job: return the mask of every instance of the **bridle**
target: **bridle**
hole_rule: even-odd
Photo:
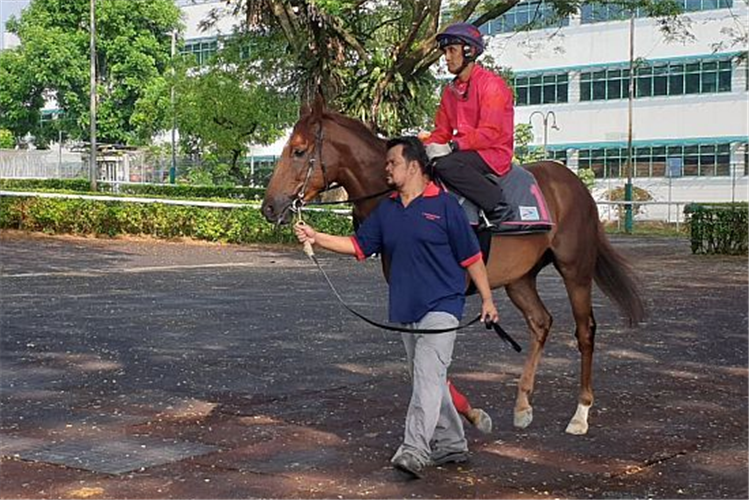
[[[304,180],[300,189],[289,208],[293,213],[298,214],[305,205],[331,205],[351,203],[355,203],[379,197],[392,191],[393,189],[389,188],[376,193],[355,198],[338,201],[318,202],[309,203],[305,201],[307,187],[317,164],[319,163],[323,178],[324,185],[323,189],[318,192],[321,193],[340,187],[337,182],[329,183],[327,176],[327,168],[323,158],[323,151],[322,153],[324,135],[323,121],[321,117],[318,129],[315,135],[315,147],[312,155],[308,156],[307,168]]]
[[[298,213],[305,204],[304,200],[309,182],[316,165],[319,162],[322,173],[324,184],[323,192],[327,191],[333,188],[327,179],[327,169],[323,157],[322,150],[324,134],[323,122],[321,118],[316,134],[315,141],[315,148],[313,154],[308,156],[307,169],[304,181],[296,197],[292,202],[290,208],[293,213]]]

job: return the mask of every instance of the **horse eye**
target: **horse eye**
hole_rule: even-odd
[[[305,156],[304,155],[306,151],[302,149],[294,149],[293,153],[295,157],[299,158],[303,156]]]

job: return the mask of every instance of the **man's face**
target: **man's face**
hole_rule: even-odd
[[[453,74],[457,75],[464,61],[463,52],[463,45],[449,45],[444,48],[443,51],[447,65],[448,71]]]
[[[387,151],[385,168],[386,170],[388,184],[392,187],[398,188],[402,187],[413,169],[415,162],[408,162],[403,156],[403,145],[398,145],[391,148]]]

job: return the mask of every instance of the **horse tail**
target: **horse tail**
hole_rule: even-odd
[[[595,265],[594,279],[599,288],[616,304],[628,320],[630,326],[634,327],[644,319],[646,314],[645,307],[631,264],[619,253],[612,246],[605,234],[603,228],[599,225],[598,236],[598,252]]]

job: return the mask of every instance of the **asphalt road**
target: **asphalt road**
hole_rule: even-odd
[[[575,410],[579,363],[569,308],[561,282],[552,269],[542,272],[538,286],[556,321],[537,377],[533,424],[523,431],[511,427],[514,390],[524,360],[481,327],[460,334],[451,376],[474,402],[493,415],[496,430],[486,437],[469,428],[470,464],[432,469],[424,480],[410,482],[389,467],[388,460],[399,443],[409,392],[400,337],[365,325],[340,307],[319,273],[296,248],[231,246],[144,240],[100,240],[0,232],[1,286],[0,498],[747,498],[747,262],[745,257],[692,256],[685,240],[618,238],[613,241],[636,265],[650,309],[649,321],[637,330],[627,329],[611,304],[599,293],[595,299],[598,332],[594,368],[595,400],[587,436],[571,436],[562,432]],[[329,253],[320,258],[349,304],[373,319],[386,319],[386,293],[377,261],[362,263]],[[524,347],[527,343],[524,324],[503,293],[499,294],[504,326]],[[468,316],[479,311],[476,301],[469,302]]]

